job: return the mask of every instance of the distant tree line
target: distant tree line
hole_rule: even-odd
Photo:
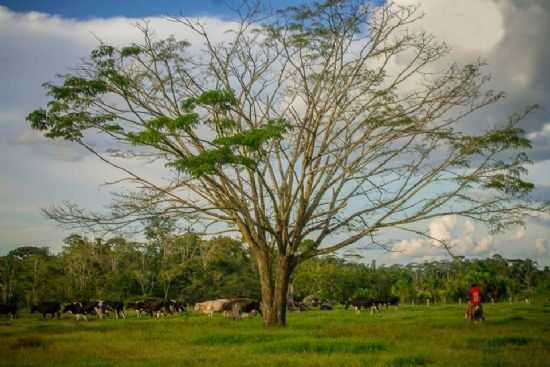
[[[375,262],[370,265],[350,262],[338,257],[328,257],[311,260],[301,265],[297,270],[293,280],[296,299],[312,293],[323,299],[329,299],[344,303],[352,297],[364,297],[383,298],[391,295],[399,296],[401,303],[424,303],[428,301],[432,303],[466,302],[468,290],[472,283],[476,283],[481,287],[485,302],[514,301],[546,297],[550,292],[550,268],[540,269],[535,261],[528,259],[507,259],[499,255],[484,259],[471,259],[459,258],[449,260],[376,267]]]
[[[0,302],[17,302],[23,306],[46,300],[57,300],[61,301],[94,299],[127,300],[155,297],[184,300],[191,303],[204,299],[240,296],[259,298],[259,284],[255,268],[241,242],[228,237],[218,237],[205,240],[192,234],[165,237],[162,242],[155,239],[138,243],[119,237],[107,240],[91,239],[78,235],[72,235],[65,239],[63,249],[57,254],[51,254],[47,247],[19,247],[0,259]]]
[[[26,306],[45,300],[106,299],[127,301],[149,297],[175,299],[190,303],[208,299],[239,296],[260,298],[260,287],[256,267],[241,241],[223,236],[205,239],[191,233],[175,236],[167,223],[153,221],[146,229],[146,241],[136,242],[120,237],[104,240],[99,238],[93,239],[74,234],[66,238],[62,250],[53,255],[47,247],[23,246],[0,257],[0,302],[15,302]],[[535,261],[528,259],[507,259],[499,255],[484,259],[461,259],[376,267],[374,261],[371,265],[349,261],[333,256],[312,259],[300,265],[293,276],[292,281],[294,298],[299,300],[308,295],[343,303],[354,297],[383,297],[391,295],[399,296],[402,303],[445,303],[465,301],[470,284],[476,282],[482,287],[486,302],[532,299],[550,294],[550,270],[546,267],[540,270]]]

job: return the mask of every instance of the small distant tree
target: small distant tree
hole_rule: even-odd
[[[325,0],[287,9],[267,18],[249,3],[224,42],[215,42],[204,25],[185,18],[171,19],[201,37],[202,53],[191,53],[188,42],[174,39],[155,40],[147,27],[142,27],[144,42],[118,48],[102,43],[74,73],[63,76],[61,84],[45,83],[51,102],[27,116],[31,126],[51,138],[76,142],[125,175],[125,182],[137,191],[117,196],[111,213],[91,213],[72,204],[46,210],[46,215],[66,225],[119,227],[150,217],[153,210],[176,219],[190,219],[205,225],[205,232],[235,231],[241,234],[257,264],[261,287],[263,317],[266,325],[285,325],[288,279],[298,264],[311,257],[331,253],[361,241],[377,244],[377,237],[389,228],[420,234],[413,224],[454,213],[486,224],[494,231],[521,222],[528,210],[548,210],[526,200],[534,185],[522,179],[528,159],[523,151],[531,147],[518,125],[525,113],[514,115],[502,125],[470,133],[462,130],[460,122],[503,98],[503,94],[486,89],[482,63],[441,66],[449,48],[426,33],[410,30],[419,17],[414,7],[349,0]],[[142,158],[164,163],[167,173],[162,179],[151,176],[128,162]],[[100,135],[111,148],[104,153],[88,142],[88,130]]]
[[[173,232],[175,229],[175,222],[172,218],[153,217],[144,228],[145,236],[151,243],[154,247],[158,261],[157,265],[158,269],[158,279],[162,287],[164,299],[168,299],[168,297],[173,281],[177,276],[183,264],[180,262],[174,262],[175,258],[173,255],[174,248]]]
[[[0,301],[5,304],[13,302],[16,295],[17,277],[19,270],[20,266],[20,262],[14,255],[8,255],[0,257]]]
[[[45,283],[49,280],[44,276],[46,272],[49,258],[49,249],[46,247],[24,246],[11,251],[8,255],[17,258],[18,266],[19,271],[17,275],[18,283],[18,288],[27,289],[29,290],[24,294],[27,305],[37,303],[40,299],[40,290],[49,284]]]

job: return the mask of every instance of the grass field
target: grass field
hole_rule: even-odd
[[[394,367],[417,366],[532,366],[550,366],[550,305],[499,304],[485,306],[487,321],[480,325],[469,324],[462,317],[462,305],[402,307],[371,316],[368,312],[357,315],[347,310],[315,311],[289,314],[289,327],[278,329],[264,329],[259,318],[231,321],[218,316],[213,321],[202,315],[176,316],[159,320],[145,319],[75,321],[67,316],[61,320],[39,320],[36,315],[23,315],[14,321],[0,320],[0,366],[237,366],[241,367],[254,366],[381,366]]]

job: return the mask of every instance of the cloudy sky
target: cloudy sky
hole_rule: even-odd
[[[97,209],[108,202],[110,188],[102,183],[118,178],[117,173],[107,168],[92,156],[70,143],[49,141],[30,129],[24,121],[27,113],[47,102],[40,83],[53,80],[56,74],[67,72],[101,40],[118,46],[139,39],[139,32],[132,26],[140,19],[147,17],[159,37],[172,35],[193,40],[181,27],[164,19],[163,15],[185,14],[204,18],[211,33],[221,35],[231,20],[221,0],[187,1],[156,0],[124,1],[0,0],[0,254],[20,245],[47,245],[57,250],[68,233],[41,216],[40,209],[64,201],[73,201],[86,208]],[[550,200],[550,49],[546,46],[550,35],[550,0],[397,0],[398,3],[419,3],[425,15],[419,25],[453,47],[451,61],[468,62],[480,57],[488,62],[493,79],[491,87],[506,91],[507,99],[487,111],[483,118],[471,122],[471,128],[482,130],[498,123],[511,113],[537,103],[542,107],[530,116],[523,126],[534,145],[529,176],[538,186],[534,194],[538,200]],[[550,218],[544,217],[528,221],[526,228],[512,228],[507,233],[493,236],[474,223],[454,217],[438,218],[425,225],[426,232],[433,236],[454,243],[456,253],[472,256],[488,256],[497,252],[510,257],[530,257],[545,265],[550,265]],[[429,241],[418,238],[397,238],[394,242],[396,253],[369,252],[365,256],[385,263],[420,261],[438,258],[445,255]],[[298,2],[298,0],[271,0],[272,7],[282,7]]]

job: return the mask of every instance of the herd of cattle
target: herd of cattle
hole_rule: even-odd
[[[83,319],[87,320],[89,316],[94,316],[100,319],[110,315],[116,318],[127,318],[129,310],[134,310],[137,318],[146,315],[158,318],[162,316],[173,315],[186,311],[186,304],[173,300],[165,300],[158,298],[149,298],[141,301],[124,303],[120,301],[99,300],[95,301],[77,301],[64,304],[57,302],[44,302],[31,306],[30,313],[39,313],[43,317],[59,318],[66,313],[74,315],[77,320]],[[194,311],[207,314],[211,319],[215,313],[221,313],[225,316],[235,319],[261,314],[261,305],[259,301],[249,298],[224,298],[197,303],[193,307]],[[358,313],[362,310],[369,310],[373,313],[393,305],[399,305],[399,298],[392,296],[381,298],[366,298],[360,297],[352,299],[344,305],[346,309],[350,307]],[[312,309],[332,310],[334,303],[311,296],[307,296],[300,302],[290,301],[287,308],[291,311],[304,311]],[[17,306],[13,304],[0,304],[0,315],[7,315],[13,318],[17,317]]]

